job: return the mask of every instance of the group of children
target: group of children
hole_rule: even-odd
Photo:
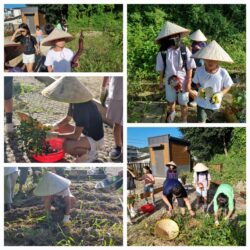
[[[156,43],[160,45],[160,51],[157,56],[156,63],[156,69],[160,74],[160,88],[162,89],[165,82],[166,99],[168,103],[168,109],[166,117],[166,122],[173,123],[176,115],[176,103],[178,102],[181,107],[181,117],[183,122],[187,122],[188,118],[188,104],[197,105],[197,121],[204,123],[213,120],[213,115],[220,109],[223,97],[230,89],[233,84],[233,82],[226,69],[220,67],[220,62],[233,63],[233,61],[227,53],[216,41],[206,44],[207,38],[199,29],[190,35],[190,39],[193,40],[192,47],[192,52],[185,46],[181,42],[181,38],[189,34],[189,30],[170,22],[166,22],[156,40]],[[191,98],[196,102],[190,102]]]
[[[178,176],[177,165],[172,161],[166,164],[167,169],[166,178],[163,184],[163,193],[162,198],[167,210],[168,216],[172,216],[174,212],[174,207],[173,203],[176,198],[176,200],[183,216],[185,213],[186,206],[191,216],[195,216],[195,213],[190,202],[187,192],[182,181]],[[134,208],[135,200],[135,188],[136,190],[135,180],[144,181],[144,196],[147,203],[149,202],[147,196],[149,192],[152,199],[152,203],[155,207],[154,189],[155,179],[150,168],[146,165],[143,169],[144,174],[142,177],[138,178],[134,169],[130,166],[128,166],[127,173],[127,178],[128,200],[128,209],[131,217],[133,218],[136,216],[136,212]],[[208,191],[210,190],[211,178],[208,167],[202,163],[197,163],[193,169],[193,184],[196,194],[196,209],[198,210],[203,203],[204,212],[208,212]],[[211,205],[213,204],[214,215],[215,219],[215,225],[219,226],[219,217],[221,208],[226,210],[225,220],[229,220],[234,211],[234,194],[233,187],[228,184],[220,184],[210,204]]]
[[[73,41],[74,37],[64,30],[59,28],[58,26],[48,33],[44,39],[44,34],[42,30],[39,26],[36,26],[36,38],[31,33],[29,27],[26,23],[22,23],[12,36],[11,41],[17,43],[21,43],[24,49],[23,54],[23,62],[26,67],[27,72],[33,72],[36,56],[41,53],[41,46],[47,46],[51,47],[48,52],[45,60],[44,64],[47,68],[48,72],[72,72],[72,66],[71,62],[74,56],[74,54],[72,50],[65,47],[67,42]],[[77,62],[75,65],[79,65]]]

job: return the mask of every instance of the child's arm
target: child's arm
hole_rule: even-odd
[[[133,172],[128,169],[126,170],[131,174],[133,178],[136,178],[136,176]]]
[[[47,66],[48,73],[49,72],[53,72],[53,69],[51,65]]]
[[[17,33],[23,30],[24,29],[17,29],[12,36],[11,39],[12,42],[15,42],[15,40]]]
[[[223,96],[227,94],[231,88],[232,87],[227,87],[229,88],[225,88],[221,91],[223,95]]]
[[[160,71],[160,83],[159,88],[162,89],[163,89],[163,84],[164,76],[164,72],[162,71]]]
[[[152,184],[155,184],[155,179],[153,175],[152,176]]]
[[[174,209],[173,208],[166,196],[163,194],[162,198],[165,204],[167,205],[170,212]]]
[[[188,69],[186,73],[186,92],[190,92],[191,90],[192,76],[192,69]]]

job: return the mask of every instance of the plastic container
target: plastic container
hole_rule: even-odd
[[[64,158],[65,153],[64,152],[62,148],[63,146],[64,139],[60,138],[54,138],[50,140],[47,140],[53,149],[57,149],[58,151],[54,153],[45,154],[39,155],[32,155],[32,158],[39,162],[48,163],[56,162],[59,161]]]
[[[148,204],[146,204],[140,207],[140,211],[144,213],[153,213],[155,209],[154,205],[150,203]]]

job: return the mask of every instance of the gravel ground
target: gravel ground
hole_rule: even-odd
[[[68,104],[62,103],[47,99],[40,94],[41,91],[47,84],[38,80],[33,77],[14,77],[14,105],[13,120],[14,124],[19,124],[19,121],[14,111],[20,111],[32,114],[33,118],[37,119],[43,123],[53,123],[57,121],[63,117],[67,112]],[[11,136],[5,135],[5,162],[11,163],[12,162],[34,162],[34,160],[29,158],[26,154],[24,154],[19,150],[15,136],[16,135]],[[104,125],[104,145],[101,151],[98,152],[98,157],[97,162],[110,162],[112,161],[109,156],[109,153],[113,146],[114,142],[112,128],[105,124]],[[95,99],[99,99],[99,95],[102,81],[102,77],[79,77],[80,81],[83,81],[93,94]],[[75,158],[69,155],[66,155],[62,162],[74,162]],[[117,162],[121,162],[122,158],[117,160]]]

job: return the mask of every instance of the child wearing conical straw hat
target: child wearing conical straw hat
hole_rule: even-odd
[[[156,39],[156,43],[161,45],[161,50],[163,47],[165,51],[160,51],[157,56],[156,69],[160,74],[160,89],[163,88],[163,82],[165,78],[166,99],[168,103],[168,110],[166,120],[166,122],[173,123],[176,113],[176,104],[177,100],[181,107],[181,114],[182,122],[187,122],[189,95],[188,89],[191,85],[192,71],[193,68],[196,68],[195,61],[191,58],[191,54],[190,50],[181,44],[181,37],[185,36],[189,34],[189,30],[170,22],[166,22],[157,38]]]
[[[70,187],[71,181],[56,174],[51,172],[46,172],[38,184],[34,191],[34,195],[41,197],[43,197],[44,201],[45,211],[49,214],[50,214],[52,209],[53,209],[52,204],[51,206],[52,201],[56,199],[56,197],[62,197],[65,205],[65,208],[63,222],[66,227],[70,224],[70,209],[73,208],[76,202],[76,199],[72,194],[69,187]]]
[[[204,48],[195,53],[192,57],[196,59],[203,59],[205,64],[197,69],[194,76],[193,81],[197,86],[199,90],[197,94],[190,89],[190,94],[196,96],[197,108],[197,118],[198,122],[204,123],[212,118],[215,112],[219,111],[222,101],[224,95],[228,93],[233,83],[232,79],[226,69],[219,66],[220,62],[234,63],[233,61],[227,53],[216,41],[213,41]]]
[[[62,119],[56,122],[52,127],[53,132],[48,132],[47,137],[48,139],[57,137],[64,138],[63,148],[65,153],[75,156],[77,162],[92,162],[96,160],[98,150],[100,150],[104,141],[104,133],[102,117],[96,105],[92,100],[93,96],[84,83],[79,81],[76,77],[61,77],[42,91],[42,95],[50,99],[61,102],[69,103],[69,107],[67,115]],[[69,123],[73,120],[75,124],[73,125]]]
[[[45,46],[49,46],[53,47],[48,51],[44,65],[47,66],[48,72],[71,72],[71,62],[73,58],[74,54],[72,50],[65,47],[66,43],[71,41],[74,39],[72,35],[62,30],[55,28],[41,43],[41,45]]]

